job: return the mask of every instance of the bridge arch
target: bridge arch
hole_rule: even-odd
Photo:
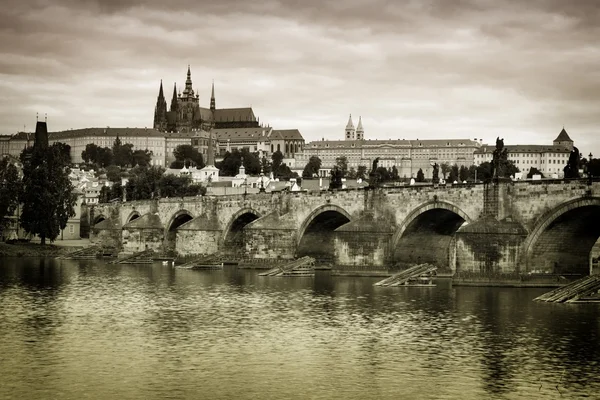
[[[192,213],[185,209],[180,209],[172,215],[169,221],[164,228],[164,239],[163,248],[164,252],[168,254],[176,250],[176,231],[178,227],[194,218]]]
[[[178,227],[187,222],[193,219],[194,217],[192,213],[185,209],[181,209],[174,213],[171,217],[168,223],[165,227],[166,233],[170,232],[174,232]]]
[[[524,257],[527,263],[527,270],[561,274],[589,274],[589,256],[593,246],[598,240],[600,236],[600,197],[583,197],[562,203],[541,216],[536,222],[523,244],[522,249]]]
[[[99,215],[94,217],[92,225],[92,227],[101,222],[107,219],[103,214],[101,214]]]
[[[298,257],[306,255],[312,256],[321,262],[332,262],[334,253],[333,232],[339,227],[351,221],[352,217],[347,211],[337,205],[327,204],[316,208],[303,221],[298,231],[296,239]]]
[[[392,260],[401,268],[406,268],[412,265],[422,263],[430,263],[436,265],[441,272],[450,272],[453,264],[450,259],[451,253],[451,246],[456,232],[465,222],[469,223],[472,219],[461,208],[449,201],[432,200],[422,204],[410,212],[395,231],[390,244],[390,253]]]
[[[235,212],[229,220],[223,232],[221,240],[223,244],[231,240],[233,235],[237,233],[242,231],[243,227],[257,219],[261,217],[262,213],[253,208],[249,207],[245,207]]]
[[[243,258],[245,250],[245,238],[243,230],[245,226],[261,217],[263,215],[255,209],[248,206],[237,211],[229,220],[222,234],[221,241],[221,248],[223,254],[233,259]]]
[[[129,214],[129,215],[126,220],[126,223],[128,223],[140,217],[141,217],[141,215],[138,211],[134,210]]]

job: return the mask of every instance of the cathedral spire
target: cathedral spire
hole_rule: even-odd
[[[176,84],[175,82],[174,87],[173,94],[171,102],[171,107],[170,111],[173,112],[175,111],[176,112],[178,111],[177,94]]]
[[[191,74],[190,65],[188,65],[187,76],[185,84],[185,88],[183,93],[184,95],[184,97],[193,96],[193,90],[192,85]]]
[[[215,101],[214,86],[214,81],[213,79],[211,93],[210,105],[210,109],[211,111],[215,111],[216,107]]]
[[[359,140],[363,140],[364,138],[364,130],[362,124],[362,119],[360,115],[359,117],[359,121],[356,130],[356,139]]]
[[[354,140],[356,139],[355,130],[352,120],[351,114],[350,114],[348,122],[345,129],[345,139],[348,140]]]
[[[157,102],[155,108],[154,123],[153,128],[162,131],[166,130],[167,116],[167,104],[164,95],[162,81],[161,79],[159,90],[159,93],[157,97]]]

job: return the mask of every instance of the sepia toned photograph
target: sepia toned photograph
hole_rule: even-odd
[[[361,400],[600,399],[600,17],[599,0],[219,0],[3,0],[0,15],[0,400],[161,400],[165,399],[248,400]]]

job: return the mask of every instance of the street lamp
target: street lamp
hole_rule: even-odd
[[[593,155],[590,151],[588,158],[588,161],[586,165],[588,181],[588,185],[591,185],[592,183],[593,178],[591,170],[591,163]]]

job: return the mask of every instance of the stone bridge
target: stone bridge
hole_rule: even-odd
[[[149,248],[165,254],[187,257],[217,253],[254,261],[292,258],[309,255],[347,270],[387,270],[425,262],[436,264],[444,272],[524,273],[534,271],[557,273],[584,273],[588,271],[591,249],[600,235],[600,182],[570,181],[507,182],[471,185],[402,187],[390,189],[307,192],[279,192],[242,195],[172,198],[96,205],[91,211],[92,225],[91,240],[130,253]]]

